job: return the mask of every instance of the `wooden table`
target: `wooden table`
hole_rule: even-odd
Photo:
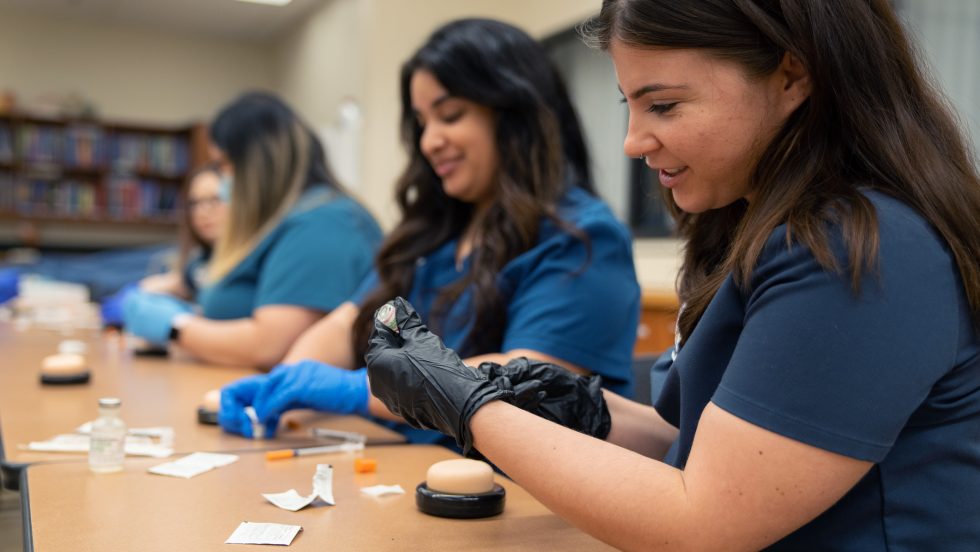
[[[27,537],[38,550],[104,551],[109,550],[171,551],[180,550],[232,552],[260,547],[222,544],[242,521],[290,524],[304,527],[287,550],[372,550],[426,551],[441,550],[604,550],[608,547],[558,518],[516,484],[498,475],[496,481],[507,489],[506,506],[501,516],[476,520],[455,520],[427,516],[416,509],[414,492],[432,462],[459,457],[445,448],[425,445],[369,447],[362,453],[344,453],[267,462],[262,454],[246,453],[235,463],[186,480],[149,474],[145,469],[161,461],[128,458],[123,473],[99,475],[89,472],[85,463],[47,463],[28,466],[24,479],[29,499],[24,506],[31,530]],[[303,495],[309,492],[317,463],[331,463],[334,468],[333,488],[336,506],[313,505],[297,512],[284,511],[267,502],[260,494],[295,489]],[[407,494],[375,498],[360,493],[361,487],[400,484]],[[354,474],[353,459],[359,454],[378,460],[378,470],[372,474]]]
[[[58,343],[67,337],[54,332],[40,331],[17,332],[8,324],[0,324],[0,456],[7,488],[16,488],[16,470],[28,463],[53,460],[84,459],[84,455],[26,451],[18,447],[33,441],[46,440],[58,434],[69,433],[82,424],[97,417],[98,397],[115,396],[122,398],[121,416],[129,427],[172,426],[175,432],[174,450],[178,452],[207,451],[237,451],[304,446],[320,443],[311,437],[309,431],[312,425],[367,434],[370,443],[398,443],[406,441],[402,435],[358,416],[333,416],[303,412],[290,413],[291,417],[301,422],[299,429],[282,431],[275,440],[256,441],[224,433],[219,427],[198,424],[196,411],[204,394],[238,378],[256,373],[250,369],[214,366],[159,357],[134,357],[117,339],[98,332],[83,332],[69,337],[87,342],[92,379],[88,384],[65,386],[42,385],[39,381],[39,368],[44,357],[57,352]]]

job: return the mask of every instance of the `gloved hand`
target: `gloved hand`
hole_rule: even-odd
[[[515,393],[512,404],[553,422],[600,439],[606,439],[611,428],[611,418],[600,386],[601,380],[600,376],[583,377],[550,363],[519,358],[502,365],[486,361],[476,369],[501,389],[512,389]]]
[[[19,287],[20,269],[16,268],[0,268],[0,304],[4,303],[9,300],[17,296]]]
[[[307,408],[337,414],[368,414],[368,395],[366,369],[352,371],[311,360],[307,360],[289,365],[280,365],[271,372],[256,391],[252,402],[259,420],[274,432],[281,414],[289,410]]]
[[[124,324],[124,306],[129,296],[136,292],[139,288],[138,283],[130,283],[125,286],[115,293],[103,299],[100,306],[100,312],[103,326],[121,328]]]
[[[398,329],[398,334],[380,320],[378,315],[391,308],[383,306],[375,316],[374,327],[366,355],[371,391],[394,413],[403,417],[411,425],[418,428],[435,429],[453,437],[466,455],[471,455],[473,448],[473,438],[469,428],[469,420],[479,408],[493,400],[513,398],[515,391],[502,389],[492,383],[484,374],[464,365],[455,352],[445,347],[440,338],[429,331],[411,305],[400,297],[387,304],[394,306],[394,320]]]
[[[165,346],[168,342],[173,320],[179,314],[193,312],[190,304],[168,295],[137,291],[126,297],[123,308],[123,321],[127,331],[157,345]]]
[[[251,419],[244,413],[244,408],[253,404],[256,393],[269,376],[265,373],[240,379],[222,388],[218,416],[218,423],[225,431],[242,435],[249,438],[254,437]],[[276,426],[271,427],[267,424],[265,428],[265,434],[271,437],[275,434]]]

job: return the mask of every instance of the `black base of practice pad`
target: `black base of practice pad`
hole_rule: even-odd
[[[216,411],[208,410],[200,406],[197,411],[197,417],[200,424],[214,425],[218,425],[218,412]]]
[[[494,489],[487,493],[472,495],[457,495],[431,490],[424,481],[418,485],[416,491],[416,502],[420,511],[430,515],[450,518],[467,519],[489,517],[502,513],[505,503],[505,489],[498,484],[494,484]]]
[[[132,349],[134,356],[147,357],[167,357],[169,353],[168,349],[155,346],[149,346],[145,347]]]
[[[63,385],[84,384],[90,382],[90,373],[87,369],[85,372],[72,375],[47,375],[43,374],[39,377],[42,384],[51,385]]]

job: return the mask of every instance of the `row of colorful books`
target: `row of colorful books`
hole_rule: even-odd
[[[18,128],[16,144],[9,126],[0,127],[0,161],[4,157],[5,133],[9,157],[31,164],[55,164],[74,168],[111,169],[152,173],[168,176],[180,176],[188,170],[190,154],[188,140],[180,135],[125,132],[107,132],[100,127],[91,125],[73,125],[65,127],[47,125],[25,124]]]
[[[179,187],[174,183],[132,178],[113,178],[108,180],[105,186],[93,181],[77,180],[51,180],[39,178],[19,178],[9,173],[0,173],[0,212],[13,213],[26,216],[52,216],[68,218],[130,220],[176,220],[179,209]]]
[[[171,135],[155,135],[122,133],[110,135],[106,145],[106,163],[116,169],[144,171],[173,176],[178,176],[187,172],[190,164],[190,153],[188,140]]]

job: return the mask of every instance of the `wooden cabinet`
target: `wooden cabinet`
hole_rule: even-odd
[[[674,345],[675,328],[679,302],[676,294],[672,291],[659,291],[645,290],[642,295],[642,307],[640,321],[637,330],[637,339],[634,350],[634,356],[650,355],[659,353]]]

